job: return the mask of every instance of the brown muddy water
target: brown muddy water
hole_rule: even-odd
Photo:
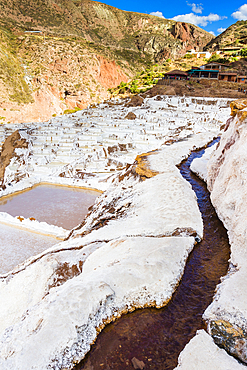
[[[96,191],[77,188],[51,185],[39,185],[27,191],[0,199],[0,212],[6,212],[13,216],[22,216],[26,218],[32,217],[41,222],[45,222],[69,230],[76,226],[84,219],[88,212],[88,208],[95,202],[95,199],[102,193]]]
[[[183,277],[171,300],[166,307],[159,309],[142,309],[123,316],[115,322],[108,325],[99,335],[87,356],[73,370],[97,370],[102,369],[107,370],[111,369],[118,370],[134,368],[131,361],[134,357],[145,363],[145,369],[160,370],[171,370],[176,367],[179,354],[194,335],[197,330],[206,327],[201,316],[212,300],[216,286],[220,281],[220,277],[226,274],[228,267],[228,260],[230,256],[230,250],[226,231],[216,214],[210,200],[209,193],[204,182],[190,172],[189,166],[192,160],[203,155],[204,149],[192,153],[188,159],[181,164],[180,170],[184,178],[190,182],[197,196],[199,207],[203,217],[204,227],[204,239],[195,246],[188,259]]]

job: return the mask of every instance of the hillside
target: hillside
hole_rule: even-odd
[[[205,50],[213,51],[218,50],[220,50],[229,47],[235,47],[246,48],[247,46],[247,21],[239,21],[229,27],[222,33],[220,35],[213,39],[206,45]]]
[[[19,30],[37,30],[44,31],[52,35],[73,36],[77,36],[82,37],[88,41],[102,44],[106,46],[118,48],[117,54],[120,54],[121,48],[151,54],[155,59],[161,59],[170,55],[177,55],[192,47],[202,48],[212,39],[212,35],[205,31],[193,25],[163,19],[153,16],[145,14],[123,11],[105,4],[89,0],[40,0],[36,1],[24,0],[0,0],[0,18],[2,23],[6,26],[11,26]]]
[[[0,98],[0,122],[28,122],[48,119],[53,115],[57,115],[68,109],[82,109],[92,102],[97,102],[109,97],[108,88],[116,87],[122,81],[126,81],[140,71],[155,63],[164,63],[169,56],[173,58],[183,56],[187,50],[192,48],[201,49],[212,39],[212,35],[193,25],[163,19],[149,15],[123,11],[107,5],[89,0],[40,0],[36,1],[18,0],[0,0],[0,58],[1,72],[0,85],[1,89]]]

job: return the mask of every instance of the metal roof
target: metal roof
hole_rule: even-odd
[[[203,70],[200,69],[196,70],[192,70],[188,71],[188,73],[201,72],[206,72],[217,73],[220,71],[218,70]]]

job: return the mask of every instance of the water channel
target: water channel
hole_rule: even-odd
[[[134,369],[131,360],[134,356],[145,363],[145,369],[160,370],[171,370],[176,367],[179,354],[194,335],[197,330],[206,327],[201,316],[212,300],[216,286],[220,281],[220,277],[227,273],[230,250],[226,231],[221,222],[218,218],[211,203],[209,193],[204,182],[202,181],[190,171],[190,164],[194,158],[199,157],[205,152],[201,150],[192,153],[189,158],[180,165],[180,171],[184,178],[190,182],[197,196],[199,207],[203,217],[204,227],[204,239],[195,246],[188,259],[182,280],[168,305],[161,309],[142,309],[123,316],[115,322],[108,325],[99,335],[87,356],[73,370],[112,370]]]

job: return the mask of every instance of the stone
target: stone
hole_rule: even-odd
[[[133,365],[134,369],[141,369],[141,370],[145,368],[145,366],[144,362],[139,360],[135,357],[133,357],[131,361]]]
[[[125,119],[134,120],[136,117],[135,113],[131,112],[130,112],[126,115]]]
[[[228,353],[241,360],[242,362],[247,363],[247,337],[245,332],[241,328],[226,321],[222,320],[218,320],[216,321],[211,321],[209,325],[210,325],[210,332],[216,344],[221,348],[225,349]]]

